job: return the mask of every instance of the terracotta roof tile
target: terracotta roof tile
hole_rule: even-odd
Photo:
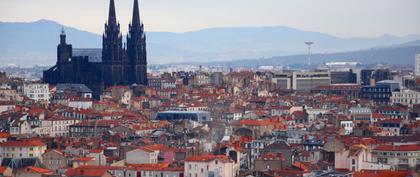
[[[12,146],[16,147],[17,145],[17,147],[22,146],[24,147],[29,146],[33,147],[36,146],[45,146],[45,144],[40,141],[36,140],[31,140],[27,141],[9,141],[1,143],[0,142],[0,146],[7,146],[11,147]]]

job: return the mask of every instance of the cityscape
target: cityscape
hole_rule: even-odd
[[[215,8],[214,16],[201,19],[211,28],[179,32],[181,27],[167,28],[169,32],[158,32],[150,15],[175,13],[172,10],[152,12],[153,1],[127,0],[76,1],[70,6],[57,12],[73,11],[78,23],[85,23],[86,28],[74,27],[50,20],[40,19],[34,22],[23,21],[12,18],[25,16],[19,5],[27,2],[32,11],[47,1],[14,1],[0,0],[0,17],[0,46],[0,177],[259,177],[420,177],[420,30],[420,12],[410,11],[420,3],[415,1],[396,2],[384,1],[383,8],[401,10],[399,17],[395,16],[395,28],[383,29],[384,33],[371,36],[369,28],[382,25],[380,20],[363,29],[353,30],[354,34],[359,35],[365,30],[368,37],[341,37],[284,26],[245,27],[240,25],[242,18],[229,21],[223,14],[233,14],[243,7],[255,9],[255,16],[271,10],[276,1],[247,1],[249,6],[241,5],[231,9],[216,2],[180,0],[180,5],[193,4],[189,7],[178,7],[168,0],[155,1],[157,7],[168,6],[185,11],[169,15],[175,18],[187,14],[186,20],[176,24],[185,27],[194,21],[193,11],[198,19],[210,9]],[[353,22],[350,17],[336,22],[337,33],[353,35],[351,29],[339,31],[341,25],[346,26]],[[369,6],[367,2],[344,2],[342,11],[359,12],[346,6]],[[99,5],[85,17],[76,6]],[[314,8],[325,8],[323,2],[339,9],[339,5],[328,0],[314,2]],[[216,17],[234,27],[212,26]],[[53,17],[53,11],[38,9],[35,13]],[[88,20],[106,12],[99,24]],[[170,17],[159,22],[164,30],[165,23],[174,24]],[[307,22],[319,19],[314,14]],[[404,26],[405,21],[416,24]],[[368,13],[382,13],[379,9]],[[296,3],[288,0],[284,5]],[[227,5],[237,0],[227,0]],[[120,10],[122,6],[131,10]],[[414,14],[406,19],[406,14]],[[396,35],[384,35],[389,32]]]

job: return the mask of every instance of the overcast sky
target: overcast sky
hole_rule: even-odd
[[[178,32],[191,31],[211,27],[261,26],[286,26],[309,31],[317,31],[343,37],[360,37],[377,36],[388,34],[402,36],[410,34],[420,34],[420,0],[140,0],[141,17],[144,22],[147,31],[163,31]],[[109,0],[0,0],[0,21],[14,22],[19,21],[33,21],[41,19],[50,19],[66,25],[97,33],[103,33],[104,23],[107,18]],[[125,34],[131,16],[133,0],[116,0],[117,17],[121,24],[122,30]]]

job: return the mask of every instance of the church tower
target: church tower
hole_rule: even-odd
[[[129,31],[127,35],[127,53],[130,64],[132,67],[133,74],[132,72],[131,82],[138,84],[147,85],[147,65],[146,42],[146,36],[144,30],[144,26],[140,18],[139,7],[138,0],[134,0],[132,20],[130,25],[129,23]]]
[[[122,44],[122,36],[120,32],[120,25],[121,24],[117,23],[116,16],[114,0],[110,0],[108,21],[105,25],[105,31],[103,35],[103,39],[102,60],[103,64],[102,75],[102,79],[105,85],[106,86],[123,84],[124,78],[123,80],[124,74],[123,67],[122,63],[125,57],[125,53]]]
[[[61,31],[60,38],[60,42],[58,46],[57,47],[57,61],[56,65],[58,69],[59,72],[57,78],[58,76],[58,80],[63,82],[67,82],[71,81],[71,78],[69,78],[67,65],[68,65],[72,56],[72,45],[66,43],[66,35],[64,29],[64,27]]]

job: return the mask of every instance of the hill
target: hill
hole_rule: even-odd
[[[292,28],[279,26],[281,27],[245,27],[223,28],[212,28],[182,33],[158,32],[147,32],[148,58],[150,64],[173,63],[203,61],[207,62],[222,61],[228,61],[242,59],[280,56],[304,54],[307,51],[303,41],[315,41],[314,51],[322,53],[331,53],[360,50],[377,46],[386,46],[408,42],[420,39],[420,35],[411,35],[403,37],[384,35],[379,37],[365,38],[342,38],[322,33],[316,32],[304,31]],[[0,61],[3,65],[8,64],[16,64],[26,66],[39,64],[46,65],[51,65],[55,62],[56,56],[56,47],[59,40],[58,36],[63,25],[53,21],[45,20],[40,20],[33,22],[20,22],[16,23],[6,22],[0,22]],[[69,43],[73,44],[73,48],[97,48],[101,47],[101,36],[96,34],[70,27],[64,27],[66,31]]]

